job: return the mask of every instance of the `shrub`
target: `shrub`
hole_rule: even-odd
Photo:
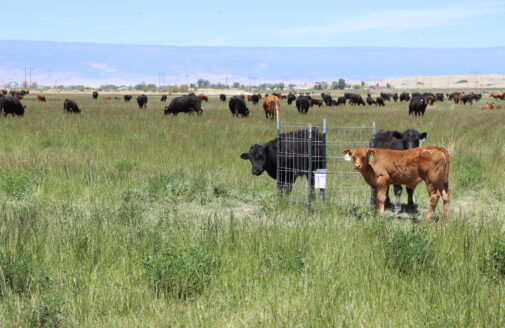
[[[504,239],[500,239],[496,238],[493,242],[492,241],[490,254],[494,264],[495,269],[500,273],[500,274],[505,275],[505,241]]]
[[[434,253],[432,249],[432,241],[423,234],[420,230],[414,228],[409,231],[397,230],[390,235],[384,246],[386,262],[389,267],[403,274],[408,274],[424,268],[430,263],[434,256]]]
[[[505,276],[505,239],[501,238],[496,238],[491,241],[489,252],[482,257],[481,266],[481,270],[486,273],[497,273],[500,275]]]
[[[148,281],[151,287],[155,290],[158,295],[169,295],[176,298],[185,299],[201,294],[210,283],[214,274],[220,263],[219,258],[206,243],[201,242],[189,247],[177,246],[166,243],[153,249],[151,253],[144,260],[144,264]]]
[[[29,326],[35,328],[55,328],[63,326],[62,319],[62,308],[65,302],[65,301],[61,293],[51,290],[43,293],[33,307],[30,315],[29,322]]]
[[[29,287],[37,272],[37,267],[33,255],[22,251],[15,255],[6,252],[0,251],[0,295],[5,295],[8,288],[12,293],[23,294],[28,291]]]
[[[43,183],[47,174],[46,170],[42,167],[36,166],[25,171],[17,172],[9,172],[4,175],[1,187],[4,192],[10,197],[16,199],[21,199],[31,192],[34,187]]]

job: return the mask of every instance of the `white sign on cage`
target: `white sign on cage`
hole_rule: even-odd
[[[317,169],[315,172],[315,185],[314,187],[318,189],[326,189],[326,176],[327,170],[325,169]]]

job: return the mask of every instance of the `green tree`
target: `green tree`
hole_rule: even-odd
[[[203,79],[199,79],[197,82],[198,89],[199,88],[208,88],[210,86],[210,82],[207,80]]]
[[[233,88],[240,88],[240,83],[238,82],[233,82],[232,87]]]
[[[346,85],[345,80],[346,79],[340,78],[338,82],[338,89],[342,90],[345,89]]]

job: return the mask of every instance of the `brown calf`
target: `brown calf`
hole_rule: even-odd
[[[279,114],[280,106],[280,102],[278,97],[273,95],[269,95],[271,96],[266,96],[263,101],[263,107],[265,114],[266,118],[272,120],[276,118]]]
[[[38,93],[37,98],[39,101],[40,102],[46,102],[46,98],[43,94],[39,94]]]
[[[494,103],[488,103],[485,105],[481,106],[481,109],[484,110],[489,109],[493,109],[495,108]]]
[[[374,190],[376,198],[376,204],[379,214],[383,214],[387,188],[390,184],[399,185],[405,185],[414,190],[417,185],[422,181],[426,183],[430,199],[429,207],[422,224],[428,223],[431,219],[439,199],[441,196],[444,204],[442,219],[445,220],[448,214],[450,193],[448,180],[449,170],[449,154],[444,148],[431,146],[423,146],[421,147],[400,151],[385,149],[359,147],[342,152],[346,155],[346,160],[353,160],[353,167],[360,172],[365,180]]]
[[[204,94],[199,94],[198,97],[203,101],[208,102],[208,96],[207,96]]]

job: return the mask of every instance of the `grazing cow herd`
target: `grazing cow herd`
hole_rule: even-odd
[[[229,98],[224,94],[219,94],[219,101],[224,102],[229,101],[229,109],[234,117],[248,117],[250,112],[246,105],[246,100],[256,105],[263,99],[263,108],[267,119],[273,120],[279,115],[282,101],[286,99],[288,105],[295,104],[299,114],[307,114],[313,106],[320,107],[324,105],[330,107],[334,106],[338,107],[347,105],[356,106],[385,106],[387,102],[409,102],[408,111],[409,115],[418,116],[424,116],[428,107],[436,102],[443,102],[446,98],[456,104],[472,104],[482,98],[482,94],[474,93],[454,92],[445,94],[441,93],[421,93],[415,92],[411,94],[405,92],[399,93],[388,93],[382,92],[375,98],[369,92],[365,100],[360,94],[349,93],[333,98],[330,94],[322,93],[320,99],[315,98],[309,93],[296,95],[292,93],[285,95],[278,93],[266,94],[263,98],[261,94],[241,95]],[[203,111],[201,103],[210,100],[206,94],[190,94],[173,99],[169,106],[165,107],[164,113],[176,115],[181,112],[202,115]],[[9,108],[7,113],[13,113],[21,117],[25,111],[19,109],[19,105],[6,94],[21,100],[30,92],[25,90],[15,91],[0,90],[0,95],[6,98],[4,107]],[[143,94],[135,98],[140,109],[147,109],[148,99],[147,95]],[[503,108],[490,102],[480,107],[485,110],[495,110]],[[490,96],[496,99],[505,100],[505,92],[491,92]],[[102,100],[120,100],[119,96],[101,96]],[[38,93],[36,97],[39,102],[46,102],[46,96]],[[133,96],[126,93],[123,97],[125,102],[130,102]],[[91,97],[95,100],[99,99],[98,91],[93,91]],[[162,95],[160,101],[165,103],[168,99],[168,95]],[[17,106],[18,110],[12,111],[13,106]],[[194,97],[199,98],[197,102]]]
[[[430,222],[439,199],[443,201],[442,219],[446,219],[449,210],[450,194],[448,177],[450,160],[448,152],[444,148],[431,146],[419,146],[428,137],[426,132],[421,133],[413,129],[408,129],[402,133],[398,131],[380,130],[375,136],[375,148],[358,147],[342,151],[345,159],[353,162],[353,166],[373,189],[378,213],[382,214],[386,208],[392,208],[396,214],[401,211],[402,184],[407,187],[408,198],[407,209],[415,212],[414,190],[419,183],[425,181],[429,195],[429,206],[422,223]],[[295,103],[298,113],[307,114],[312,106],[334,106],[385,106],[385,102],[409,102],[408,115],[424,116],[427,108],[437,102],[443,102],[446,98],[456,104],[472,104],[482,98],[482,94],[457,92],[447,93],[403,93],[382,93],[376,98],[367,93],[366,101],[360,94],[347,93],[334,99],[330,94],[321,93],[321,99],[313,98],[310,93],[295,95],[291,93],[287,95],[276,93],[263,96],[259,94],[230,96],[228,106],[233,116],[247,118],[250,113],[246,100],[255,105],[263,99],[262,103],[266,118],[272,120],[279,116],[282,100],[287,100],[288,105]],[[260,176],[265,170],[269,176],[277,180],[279,190],[287,194],[291,192],[292,187],[298,176],[308,176],[309,166],[313,172],[324,167],[322,135],[316,127],[310,132],[314,141],[310,153],[315,154],[309,162],[309,151],[307,143],[291,143],[279,142],[277,138],[266,143],[252,145],[247,153],[243,153],[240,157],[251,162],[253,175]],[[203,115],[202,103],[209,100],[205,94],[191,94],[175,97],[164,110],[164,114],[176,115],[184,113]],[[23,116],[26,108],[20,102],[30,92],[0,90],[0,114],[16,116]],[[279,135],[279,139],[303,139],[308,135],[309,130],[298,130]],[[65,99],[63,106],[65,113],[82,113],[75,100]],[[135,97],[140,109],[147,108],[148,96],[144,94]],[[480,107],[484,110],[494,110],[503,108],[492,101]],[[505,100],[505,92],[494,92],[489,95],[496,100]],[[394,184],[394,193],[396,198],[394,206],[389,197],[389,187]],[[38,93],[36,98],[39,102],[46,102],[46,96]],[[104,100],[119,100],[121,97],[102,96]],[[278,167],[290,167],[289,172],[278,172]],[[124,102],[130,102],[133,95],[123,95]],[[219,100],[224,103],[228,97],[224,94],[219,94]],[[98,91],[92,91],[92,98],[96,100],[99,96]],[[167,102],[167,95],[162,95],[161,102]],[[292,155],[277,157],[278,152]],[[314,190],[314,173],[310,185]],[[281,149],[277,149],[279,143]]]

